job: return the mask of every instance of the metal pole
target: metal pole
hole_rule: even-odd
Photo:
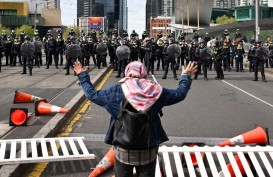
[[[181,6],[182,20],[182,33],[184,33],[184,24],[183,20],[184,16],[183,5],[183,0],[181,0],[182,2]]]
[[[198,30],[199,30],[200,25],[199,20],[200,22],[200,0],[197,0],[197,16]]]
[[[255,32],[256,36],[255,34],[255,40],[258,41],[259,39],[259,33],[258,35],[259,31],[259,0],[256,0],[255,3],[255,19],[256,17],[255,21],[256,33]]]
[[[187,8],[187,24],[189,30],[189,0],[187,0],[187,6],[186,4]]]
[[[36,29],[36,24],[37,26],[36,21],[37,7],[37,2],[35,5],[35,11],[34,24],[34,29]]]

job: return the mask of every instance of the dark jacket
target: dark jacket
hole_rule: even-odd
[[[78,76],[82,87],[87,98],[92,101],[92,102],[105,108],[111,115],[109,128],[105,138],[105,143],[111,144],[113,140],[113,136],[114,126],[115,122],[118,117],[120,110],[120,104],[124,99],[125,97],[122,90],[120,85],[115,85],[107,89],[103,90],[95,90],[95,89],[90,81],[90,78],[88,72],[83,72]],[[164,106],[172,105],[184,100],[190,88],[191,84],[191,78],[187,75],[182,75],[179,83],[178,88],[173,90],[164,88],[161,95],[157,101],[149,111],[148,113],[151,119],[152,125],[151,129],[151,134],[150,147],[155,147],[164,142],[168,140],[168,138],[161,124],[161,119],[160,121],[159,113]]]

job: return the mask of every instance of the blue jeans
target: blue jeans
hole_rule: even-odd
[[[115,158],[115,177],[133,177],[133,168],[135,167],[137,175],[137,177],[153,177],[155,176],[156,160],[156,159],[152,162],[146,165],[142,165],[136,166],[124,164],[120,162]]]

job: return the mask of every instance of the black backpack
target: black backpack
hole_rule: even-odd
[[[119,117],[118,118],[115,122],[114,135],[112,144],[121,147],[125,149],[138,150],[144,150],[149,148],[151,129],[150,124],[150,118],[148,114],[146,113],[140,112],[135,110],[130,104],[127,100],[121,101]]]

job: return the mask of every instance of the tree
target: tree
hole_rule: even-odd
[[[71,26],[70,26],[66,28],[63,34],[63,38],[66,39],[68,38],[68,35],[71,28],[73,28],[75,33],[76,33],[77,36],[81,35],[80,34],[79,27],[74,28]]]
[[[221,16],[216,19],[216,23],[220,25],[229,24],[237,22],[237,20],[235,18],[226,16],[227,15],[222,15],[224,16]]]
[[[20,33],[24,30],[27,35],[29,35],[30,38],[32,38],[34,33],[34,29],[31,27],[33,26],[23,25],[20,27],[15,29],[16,34],[22,34]]]
[[[0,32],[2,35],[2,32],[4,29],[8,36],[9,34],[10,36],[11,31],[10,28],[8,28],[4,26],[3,27],[0,23]]]

